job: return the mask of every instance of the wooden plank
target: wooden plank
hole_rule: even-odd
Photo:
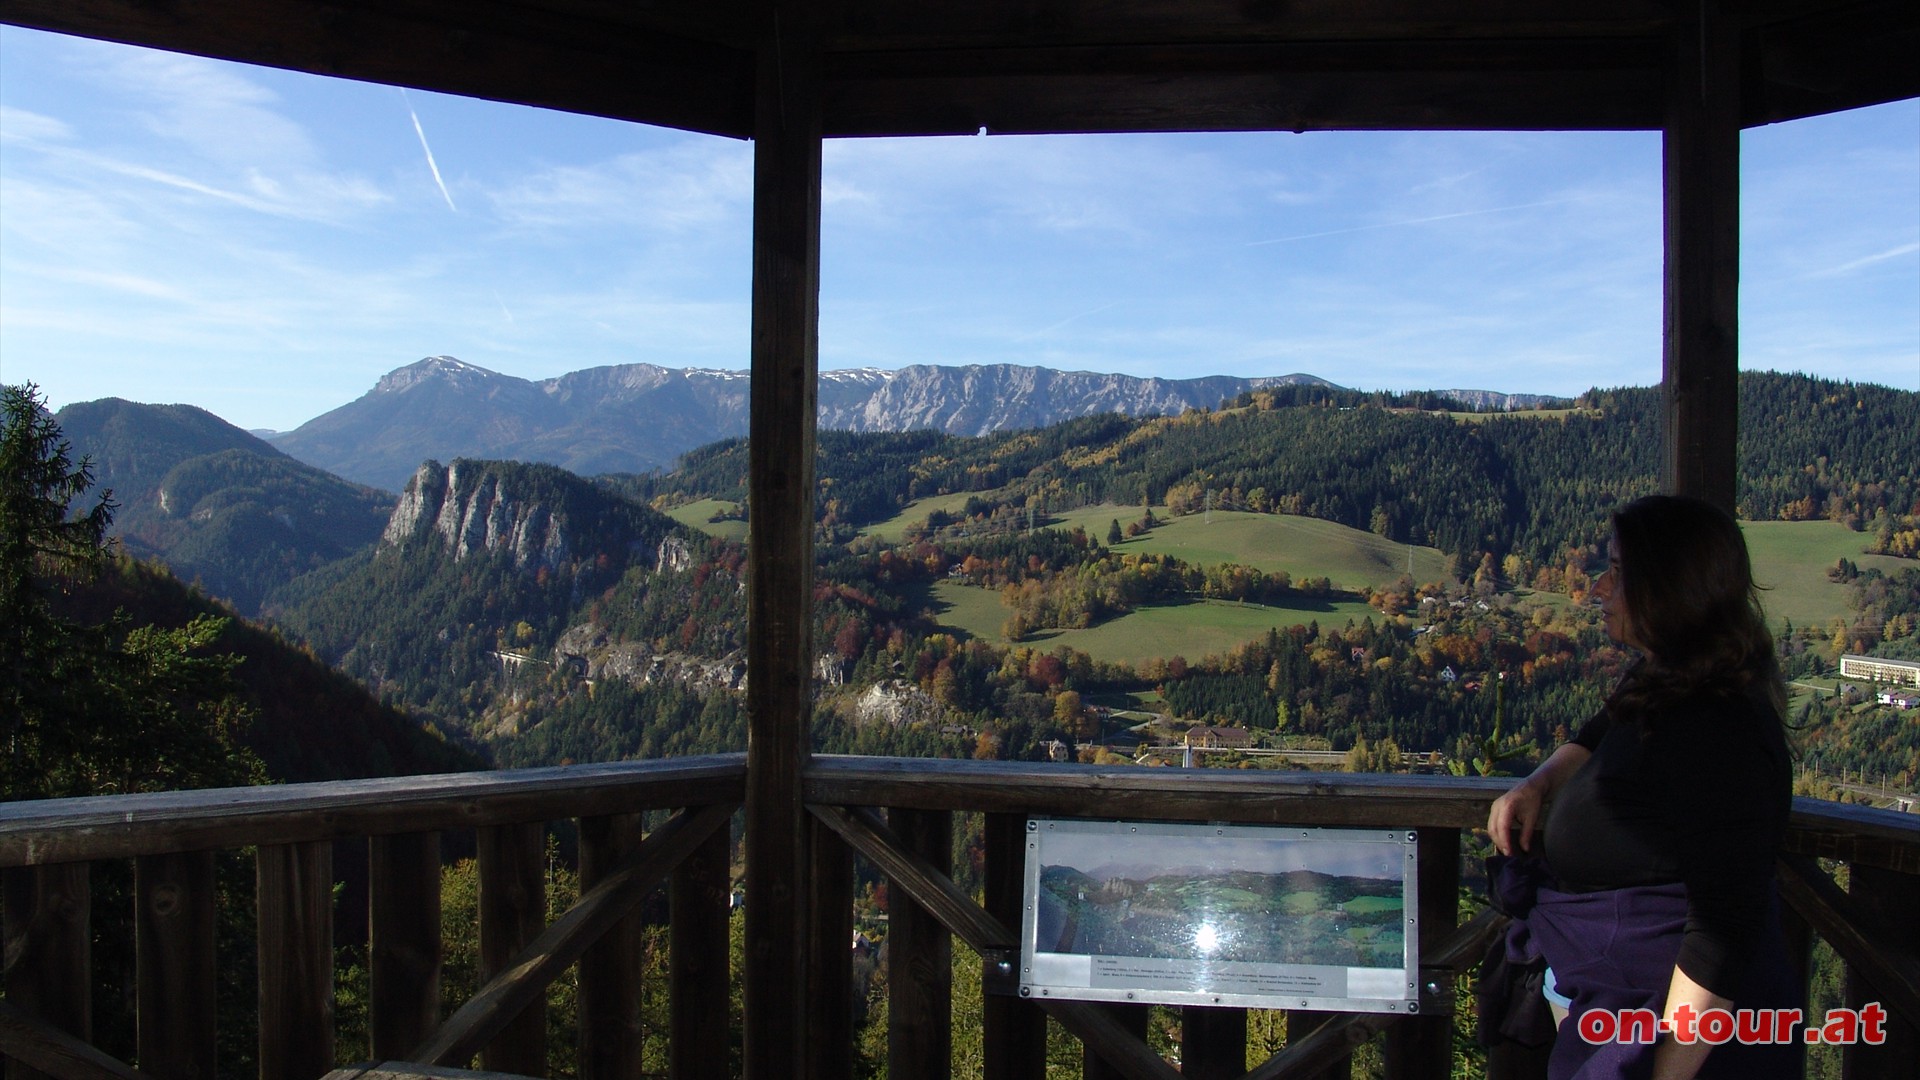
[[[90,869],[84,862],[9,870],[0,876],[0,889],[4,889],[5,985],[6,1001],[57,1029],[86,1040],[91,1038],[91,992]],[[10,1080],[36,1080],[32,1070],[16,1069],[9,1072]]]
[[[0,1051],[7,1063],[9,1077],[38,1076],[56,1077],[60,1080],[149,1080],[150,1074],[141,1072],[113,1058],[70,1033],[52,1025],[8,1000],[0,1000]]]
[[[1332,773],[1287,773],[1264,770],[1161,770],[1054,763],[821,756],[807,769],[806,794],[808,803],[848,806],[891,806],[1041,815],[1310,825],[1483,827],[1490,803],[1515,782],[1511,779]],[[1910,834],[1920,843],[1919,822]]]
[[[1430,1002],[1420,1015],[1408,1017],[1389,1031],[1383,1052],[1386,1076],[1392,1080],[1419,1080],[1450,1075],[1452,1056],[1451,983],[1445,976],[1422,973],[1434,983],[1420,991],[1423,1003],[1437,998],[1447,1006],[1437,1010]],[[1460,836],[1458,830],[1422,827],[1418,832],[1416,846],[1418,869],[1418,930],[1422,943],[1452,941],[1458,920],[1460,869]],[[1437,950],[1423,946],[1420,953],[1423,969],[1429,966],[1428,956]]]
[[[334,1021],[331,842],[260,847],[256,855],[256,890],[259,998],[258,1060],[260,1080],[313,1080],[333,1069]]]
[[[729,967],[730,841],[728,827],[724,822],[697,844],[671,874],[669,889],[670,921],[670,1080],[694,1080],[713,1075],[725,1063],[725,1072],[732,1073],[730,1022],[731,987]]]
[[[1781,858],[1775,879],[1781,895],[1841,957],[1849,967],[1874,985],[1888,1011],[1905,1019],[1920,1018],[1920,958],[1894,944],[1900,936],[1871,917],[1854,899],[1848,896],[1811,860],[1796,855]],[[1910,911],[1901,913],[1910,920]]]
[[[890,876],[887,980],[889,1004],[888,1071],[889,1080],[945,1080],[951,1073],[951,939],[939,916],[914,900],[914,890],[896,885]],[[913,857],[916,869],[948,881],[951,868],[951,816],[948,812],[893,808],[888,811],[888,823],[905,853]]]
[[[1920,815],[1796,796],[1783,849],[1788,853],[1876,866],[1909,874],[1920,874]]]
[[[429,832],[372,837],[369,846],[369,1031],[371,1051],[376,1059],[400,1058],[433,1033],[439,1022],[442,962],[440,834]]]
[[[1146,1045],[1144,1040],[1148,1011],[1146,1006],[1058,1000],[1042,997],[1036,1003],[1083,1043],[1083,1080],[1165,1080],[1180,1075]]]
[[[1665,210],[1665,315],[1663,359],[1664,445],[1662,483],[1667,492],[1698,497],[1733,512],[1736,494],[1737,436],[1739,191],[1739,28],[1721,0],[1700,0],[1699,5],[1676,18],[1663,138],[1663,186]]]
[[[479,884],[479,929],[482,979],[490,982],[513,970],[521,955],[546,929],[546,889],[545,824],[536,822],[486,828],[477,833]],[[479,1048],[483,1070],[544,1077],[547,1063],[545,997],[543,993],[530,996],[515,1013],[503,1017],[498,1030]],[[459,1065],[465,1061],[441,1060],[442,1064]]]
[[[441,1026],[432,1039],[408,1055],[409,1060],[456,1066],[466,1063],[527,1007],[544,998],[546,987],[654,888],[715,829],[723,827],[734,809],[731,804],[717,804],[683,812],[651,834],[628,862],[585,893],[576,904],[555,921]]]
[[[1032,1002],[1016,997],[1018,953],[1009,950],[983,955],[983,977],[986,987],[983,1004],[983,1075],[1008,1080],[1044,1080],[1046,1065],[1046,1016]],[[1027,838],[1025,814],[985,814],[985,860],[984,905],[988,915],[1008,928],[1021,925],[1024,882],[1024,863]]]
[[[738,801],[744,794],[745,756],[728,754],[691,758],[330,782],[0,803],[0,867],[74,862],[170,853],[485,826]]]
[[[818,363],[821,151],[819,57],[805,7],[776,1],[767,5],[769,39],[760,48],[755,106],[755,172],[749,485],[748,700],[749,745],[746,841],[746,1023],[744,1073],[746,1080],[786,1080],[806,1059],[808,887],[805,877],[810,866],[801,779],[810,752],[814,457]]]
[[[1908,975],[1920,974],[1915,958],[1920,956],[1920,919],[1914,916],[1920,909],[1920,877],[1867,866],[1850,867],[1848,895],[1879,951],[1906,959]],[[1859,1041],[1842,1047],[1843,1076],[1854,1078],[1920,1076],[1920,1013],[1897,1009],[1884,1026],[1885,1041],[1875,1046]],[[1846,1004],[1858,1010],[1870,1002],[1887,1002],[1890,996],[1882,991],[1869,973],[1849,964],[1846,982]]]
[[[1217,71],[1171,74],[1055,74],[844,79],[829,83],[826,132],[833,137],[987,133],[1005,134],[1188,131],[1467,130],[1643,130],[1658,124],[1660,79],[1657,69],[1550,71]]]
[[[602,1080],[639,1075],[643,1070],[643,1031],[640,1012],[642,970],[644,963],[643,923],[637,911],[617,921],[594,947],[583,953],[579,961],[577,1012],[579,1029],[578,1074],[584,1080]],[[582,892],[589,891],[635,853],[645,838],[641,814],[591,817],[579,821],[579,881]]]
[[[1182,1032],[1181,1043],[1181,1075],[1192,1080],[1239,1080],[1246,1071],[1247,1037],[1247,1009],[1186,1006],[1181,1009]]]
[[[809,1046],[806,1074],[808,1080],[836,1080],[853,1075],[853,1016],[864,1009],[865,1001],[856,1001],[852,969],[853,901],[852,851],[821,819],[810,818],[811,882],[812,886],[809,973],[814,985],[808,991],[810,1011],[806,1026]]]
[[[143,1071],[162,1080],[207,1080],[215,1075],[217,1043],[216,889],[214,852],[198,852],[145,857],[135,861],[137,1053]]]
[[[892,891],[904,892],[930,913],[949,931],[963,939],[973,949],[981,954],[1018,948],[1017,933],[987,914],[936,865],[868,809],[813,805],[807,808],[888,876]]]

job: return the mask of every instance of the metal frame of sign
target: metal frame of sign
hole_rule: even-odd
[[[1344,829],[1032,818],[1027,823],[1019,985],[1021,997],[1411,1014],[1419,1012],[1416,833],[1411,830]]]

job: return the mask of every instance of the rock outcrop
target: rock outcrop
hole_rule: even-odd
[[[446,467],[430,460],[422,464],[404,490],[383,535],[382,544],[399,544],[424,534],[437,535],[458,560],[480,552],[510,551],[518,567],[557,567],[569,557],[565,518],[540,502],[526,500],[505,489],[501,477],[484,462],[456,462]]]

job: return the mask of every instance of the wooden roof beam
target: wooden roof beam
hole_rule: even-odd
[[[0,0],[0,20],[15,25],[221,59],[740,137],[752,132],[753,55],[711,43],[651,31],[620,22],[595,20],[480,0],[454,6],[427,0],[313,2],[309,0],[197,0],[191,4],[139,0]]]

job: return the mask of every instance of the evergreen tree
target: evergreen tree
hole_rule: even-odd
[[[93,483],[89,461],[72,462],[71,449],[32,385],[0,387],[0,672],[0,718],[6,746],[0,761],[0,800],[246,783],[259,778],[258,761],[236,741],[250,716],[231,677],[236,658],[205,654],[228,620],[202,616],[183,628],[133,627],[123,614],[94,625],[75,621],[59,612],[58,601],[107,567],[110,553],[106,536],[114,508],[109,493],[101,493],[90,508],[73,512]]]

